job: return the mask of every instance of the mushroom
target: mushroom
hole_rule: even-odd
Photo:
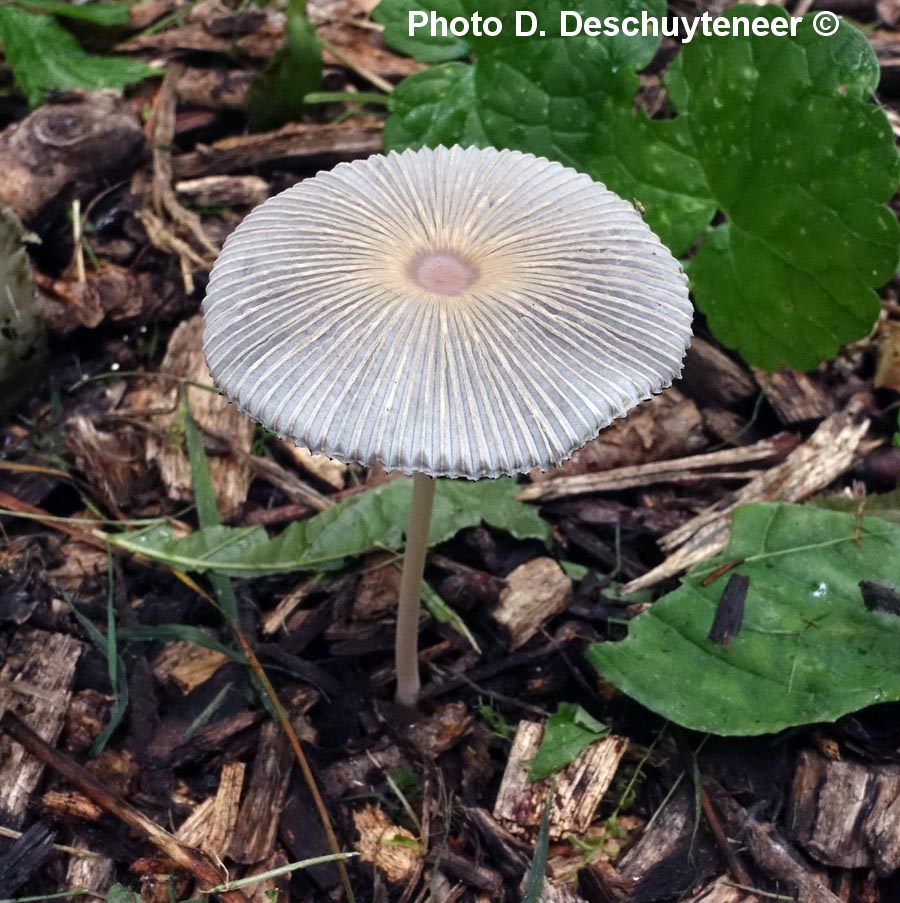
[[[613,421],[679,376],[691,333],[692,309],[683,270],[630,204],[584,174],[543,158],[510,150],[438,147],[347,162],[291,187],[253,210],[227,240],[212,273],[204,304],[204,352],[215,383],[244,412],[281,437],[346,463],[375,464],[413,476],[414,487],[401,582],[396,633],[397,701],[414,705],[419,691],[417,644],[420,596],[436,477],[492,478],[556,466]]]

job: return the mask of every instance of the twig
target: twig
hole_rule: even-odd
[[[177,865],[191,873],[204,887],[214,887],[221,883],[223,876],[215,865],[199,851],[180,842],[173,836],[122,799],[110,792],[81,766],[49,745],[11,712],[7,711],[0,719],[0,728],[40,761],[64,777],[72,785],[101,807],[141,834]],[[246,895],[239,891],[229,891],[219,894],[226,903],[250,903]]]
[[[615,491],[660,483],[713,478],[716,473],[704,473],[710,468],[739,465],[782,459],[797,446],[798,440],[794,434],[782,433],[770,439],[766,439],[752,445],[669,460],[621,467],[599,473],[590,473],[567,477],[561,477],[524,487],[517,497],[522,501],[546,501],[602,491]],[[752,479],[759,475],[753,471],[741,474],[732,472],[721,475],[731,479],[742,477]]]
[[[752,886],[752,880],[728,840],[717,813],[704,786],[702,777],[699,772],[694,770],[695,760],[694,754],[686,740],[682,731],[675,729],[674,734],[678,748],[684,762],[686,769],[695,774],[696,789],[700,799],[701,808],[708,825],[725,860],[729,871],[736,883],[746,886]]]
[[[73,242],[74,248],[77,281],[80,283],[86,283],[86,276],[84,260],[83,235],[83,228],[80,199],[77,198],[72,201],[72,209],[71,213],[72,219]]]
[[[52,848],[60,852],[64,852],[82,858],[103,858],[102,854],[83,848],[74,847],[61,844],[52,844]],[[15,840],[23,836],[22,832],[0,826],[0,837],[3,837]]]

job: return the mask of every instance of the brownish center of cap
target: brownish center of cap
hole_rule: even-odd
[[[479,272],[473,263],[452,252],[426,252],[414,258],[409,267],[410,276],[424,290],[431,293],[446,295],[456,295],[464,292],[473,285],[478,278]]]

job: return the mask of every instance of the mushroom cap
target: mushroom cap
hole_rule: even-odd
[[[212,272],[204,304],[204,352],[215,383],[238,407],[273,433],[341,461],[448,477],[496,477],[559,464],[612,421],[666,386],[679,374],[691,334],[692,311],[684,271],[629,203],[580,172],[542,158],[510,150],[438,147],[346,163],[293,186],[254,209],[228,239]]]

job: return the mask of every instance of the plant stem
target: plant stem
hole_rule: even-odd
[[[418,632],[421,589],[428,546],[428,536],[436,484],[435,480],[424,474],[416,474],[413,478],[413,493],[406,542],[398,606],[396,634],[396,663],[397,683],[396,698],[399,703],[410,706],[416,705],[420,687],[418,664]]]

